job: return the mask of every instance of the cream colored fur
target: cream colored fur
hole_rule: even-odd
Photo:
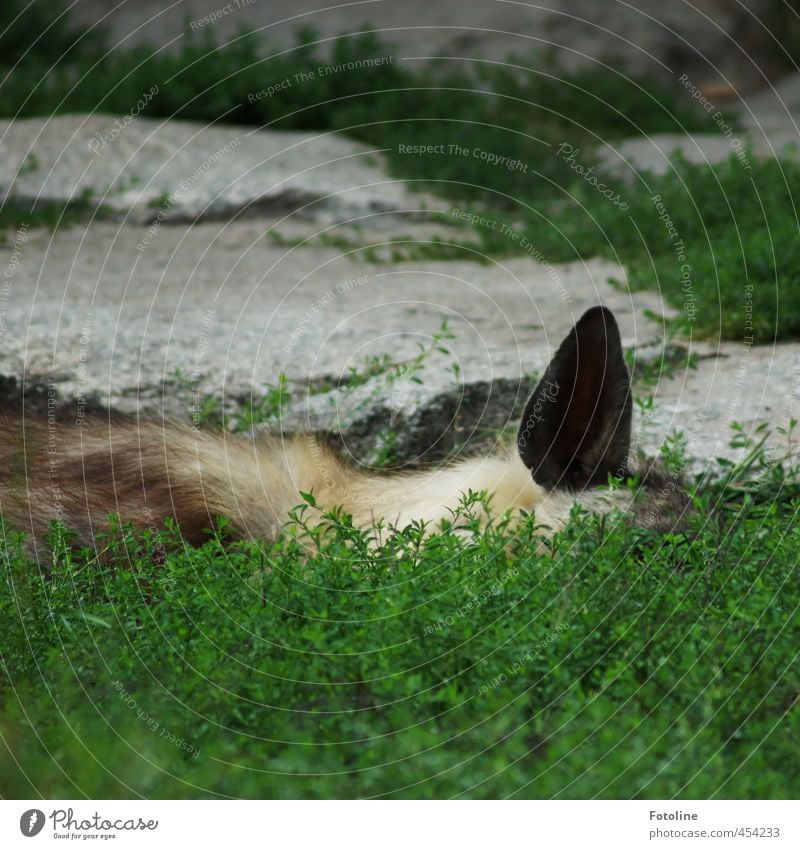
[[[248,438],[224,432],[202,432],[180,425],[134,420],[46,426],[39,421],[6,421],[7,431],[19,436],[0,447],[0,462],[7,471],[0,474],[0,510],[6,519],[40,541],[53,520],[59,519],[78,533],[78,543],[90,546],[112,513],[139,527],[160,528],[166,518],[175,518],[188,540],[201,543],[217,517],[226,517],[244,537],[275,540],[288,520],[290,511],[304,502],[301,493],[313,493],[318,509],[305,511],[310,521],[337,507],[352,515],[356,527],[369,528],[377,524],[403,527],[414,521],[424,522],[432,532],[452,516],[469,491],[488,494],[488,513],[481,504],[474,507],[483,521],[508,515],[513,523],[525,513],[535,513],[537,523],[554,532],[564,525],[576,500],[595,512],[629,507],[625,489],[612,494],[606,487],[577,492],[548,491],[536,483],[513,448],[482,458],[469,459],[429,471],[385,475],[360,471],[346,464],[311,436]]]

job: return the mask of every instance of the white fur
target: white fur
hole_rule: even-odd
[[[549,491],[535,483],[530,473],[514,450],[504,454],[467,460],[441,469],[383,478],[363,478],[355,483],[351,499],[343,505],[351,512],[357,525],[368,528],[379,518],[401,529],[414,521],[423,521],[432,530],[439,528],[443,520],[452,521],[455,512],[470,491],[488,494],[488,510],[476,504],[477,512],[484,523],[491,518],[510,516],[513,524],[525,514],[535,513],[536,522],[553,533],[565,526],[573,505],[577,502],[594,512],[607,512],[612,508],[627,509],[631,503],[627,491],[602,488],[576,493],[559,490]]]

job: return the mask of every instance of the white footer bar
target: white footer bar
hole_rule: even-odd
[[[562,847],[632,849],[644,847],[796,847],[800,846],[800,803],[784,801],[718,801],[674,802],[632,801],[393,801],[56,801],[0,801],[0,845],[5,847],[87,843],[126,846],[171,847],[212,845],[230,849],[240,846],[299,847],[324,847],[328,849],[414,849],[455,846],[461,849],[496,847]]]

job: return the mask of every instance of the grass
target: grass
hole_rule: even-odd
[[[724,480],[698,488],[695,514],[685,534],[662,536],[580,514],[543,554],[533,521],[514,534],[501,527],[467,541],[448,531],[424,539],[419,528],[408,527],[376,550],[339,515],[327,530],[307,530],[302,522],[314,499],[298,509],[292,529],[276,544],[230,543],[219,529],[201,549],[186,549],[168,528],[157,538],[121,528],[107,540],[99,563],[93,551],[71,551],[63,529],[52,533],[45,574],[20,551],[20,539],[8,530],[0,562],[0,632],[4,670],[0,791],[5,796],[44,797],[269,797],[794,798],[800,785],[800,768],[794,755],[800,690],[796,653],[798,631],[800,514],[796,473],[767,462],[745,480],[732,469]]]
[[[80,199],[61,203],[39,201],[33,204],[23,203],[10,199],[0,206],[0,231],[4,231],[5,242],[13,242],[13,234],[9,235],[10,230],[26,230],[34,228],[46,228],[52,230],[85,222],[88,218],[101,219],[110,217],[112,213],[104,207],[99,207],[87,196]]]
[[[800,337],[799,224],[798,220],[800,163],[788,159],[753,160],[749,171],[733,156],[719,165],[689,164],[676,158],[674,171],[662,176],[644,175],[642,181],[622,189],[630,210],[622,212],[583,181],[567,189],[569,201],[539,232],[538,248],[551,261],[570,261],[580,256],[604,255],[624,263],[632,289],[657,289],[679,312],[672,325],[685,333],[760,344]],[[483,236],[489,250],[502,250],[502,237],[491,231]]]
[[[453,240],[395,241],[391,260],[470,259],[485,262],[504,256],[526,255],[555,264],[603,256],[621,263],[626,269],[631,290],[657,289],[678,314],[666,324],[685,336],[739,341],[745,344],[764,344],[800,338],[800,193],[800,162],[785,158],[758,160],[752,157],[747,169],[734,154],[718,165],[691,164],[675,156],[671,172],[660,176],[645,172],[635,184],[624,184],[621,189],[628,210],[608,202],[593,186],[580,179],[559,188],[560,196],[538,209],[521,198],[514,212],[472,202],[463,210],[469,222],[483,221]],[[359,254],[374,262],[376,247],[365,244]]]

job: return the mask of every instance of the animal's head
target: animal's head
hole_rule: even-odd
[[[549,491],[564,490],[575,492],[605,486],[610,478],[625,480],[633,471],[641,478],[643,497],[634,506],[637,522],[664,530],[674,528],[688,509],[688,498],[679,479],[666,473],[658,464],[646,463],[635,469],[629,468],[630,458],[632,404],[630,378],[625,364],[618,325],[611,311],[602,306],[586,311],[561,343],[526,406],[517,439],[519,453],[535,482]]]

